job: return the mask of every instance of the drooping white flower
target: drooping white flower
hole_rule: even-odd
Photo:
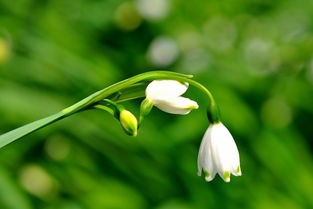
[[[187,91],[189,84],[187,83],[183,83],[173,80],[155,80],[150,83],[147,87],[145,92],[146,94],[146,98],[155,106],[161,110],[168,113],[175,114],[180,114],[184,115],[189,113],[192,109],[196,109],[199,107],[196,101],[180,96]]]
[[[232,136],[226,127],[220,122],[215,124],[211,124],[206,131],[201,143],[199,152],[198,157],[198,174],[200,177],[203,170],[206,181],[210,181],[214,179],[217,172],[225,182],[230,182],[230,174],[233,174],[235,176],[241,176],[239,153],[235,142]]]

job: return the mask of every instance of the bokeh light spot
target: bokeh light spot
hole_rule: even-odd
[[[235,24],[231,21],[225,18],[217,17],[212,19],[211,19],[204,24],[203,27],[204,37],[206,45],[213,50],[217,52],[226,52],[232,48],[235,42],[237,35],[237,29]]]
[[[275,97],[270,99],[264,103],[261,111],[261,115],[264,122],[264,123],[273,128],[279,129],[284,128],[290,124],[292,120],[292,111],[288,104],[281,99],[279,98],[275,98]]]
[[[162,19],[166,17],[169,11],[169,6],[170,8],[169,1],[170,0],[137,0],[136,5],[138,10],[142,17],[143,17],[148,20],[157,21]]]
[[[62,160],[66,158],[68,156],[71,149],[71,148],[70,144],[68,140],[64,138],[56,136],[55,136],[48,139],[45,144],[45,150],[48,156],[53,159],[56,160]]]
[[[178,47],[175,41],[171,38],[161,36],[163,37],[158,37],[154,40],[152,42],[148,50],[148,58],[150,62],[157,66],[167,66],[171,64],[177,59],[179,52]]]
[[[55,180],[42,168],[37,165],[33,164],[31,164],[25,166],[21,168],[19,179],[21,184],[25,190],[34,195],[41,198],[45,199],[49,199],[55,196],[57,191],[57,185]]]
[[[128,2],[121,4],[117,9],[115,15],[115,21],[118,27],[124,30],[129,31],[136,29],[141,23],[141,18],[138,13],[134,5],[130,2]]]
[[[5,39],[0,38],[0,64],[5,63],[7,60],[9,56],[9,53],[10,49],[8,44],[7,41],[3,40]]]

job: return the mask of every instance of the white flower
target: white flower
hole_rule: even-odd
[[[240,162],[238,149],[232,136],[226,127],[220,122],[216,124],[211,124],[206,131],[201,143],[199,152],[198,157],[198,174],[200,177],[203,170],[206,181],[211,181],[215,176],[217,172],[225,182],[230,182],[230,174],[237,176],[241,176]]]
[[[180,114],[184,115],[189,113],[192,109],[196,109],[199,107],[197,103],[189,98],[181,97],[182,94],[185,93],[188,88],[188,83],[183,83],[173,80],[155,80],[148,85],[146,89],[146,98],[155,106],[161,110],[168,113],[175,114]]]

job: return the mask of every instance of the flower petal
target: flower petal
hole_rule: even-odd
[[[146,97],[153,101],[167,98],[176,97],[180,96],[187,91],[189,84],[187,83],[183,83],[173,80],[154,80],[147,86],[146,91]]]
[[[212,126],[209,126],[202,140],[199,151],[198,158],[198,175],[201,176],[202,169],[203,171],[205,176],[205,180],[208,181],[212,181],[216,174],[216,171],[214,163],[212,156],[211,143],[211,136]]]
[[[169,98],[162,100],[163,99],[155,100],[154,102],[156,107],[165,112],[173,114],[179,114],[184,115],[189,113],[192,109],[196,109],[199,107],[197,103],[197,102],[194,101],[184,97],[172,97],[174,98]]]
[[[216,168],[219,174],[224,180],[224,181],[229,182],[230,178],[230,173],[235,173],[239,176],[241,174],[240,170],[240,166],[239,153],[236,145],[234,140],[232,136],[226,127],[221,123],[217,124],[214,124],[212,129],[211,136],[211,140],[213,161],[215,162]],[[238,169],[239,166],[239,171]]]

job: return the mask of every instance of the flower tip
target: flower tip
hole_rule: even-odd
[[[230,183],[230,172],[229,171],[225,171],[223,176],[223,180],[228,183],[229,181]]]
[[[214,176],[212,176],[210,172],[203,170],[205,181],[209,182],[213,180]],[[201,172],[200,175],[201,177]]]
[[[242,174],[240,166],[238,166],[235,171],[235,173],[237,176],[241,176]]]
[[[198,107],[200,106],[196,103],[198,102],[193,101],[190,102],[193,103],[188,106],[184,108],[187,110],[191,110],[200,108]]]
[[[213,179],[211,176],[209,177],[205,177],[205,181],[208,182],[212,181]]]
[[[188,75],[185,77],[189,78],[193,78],[195,76],[193,75]]]
[[[133,132],[131,136],[136,137],[138,133],[137,130]]]

